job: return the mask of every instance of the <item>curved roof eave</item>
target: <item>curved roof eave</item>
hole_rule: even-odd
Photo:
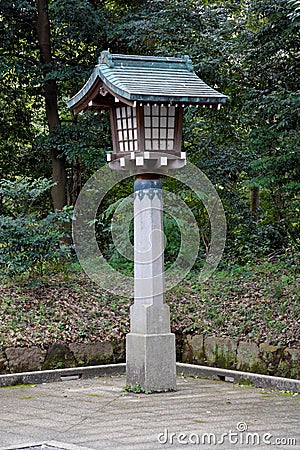
[[[98,92],[98,84],[102,83],[102,88],[114,96],[118,100],[128,104],[136,102],[162,102],[186,104],[218,104],[226,102],[227,97],[204,83],[193,71],[190,65],[187,65],[186,59],[175,58],[149,57],[126,55],[113,55],[104,51],[97,65],[85,85],[67,103],[68,107],[79,111],[86,108],[90,100],[100,93],[105,96],[105,92]]]

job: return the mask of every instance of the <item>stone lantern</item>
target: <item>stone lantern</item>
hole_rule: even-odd
[[[110,114],[113,146],[113,152],[106,155],[110,168],[117,170],[128,170],[136,177],[134,188],[134,303],[131,307],[131,332],[127,335],[126,352],[127,384],[140,385],[144,391],[166,391],[176,389],[175,335],[170,332],[169,308],[164,301],[164,269],[163,254],[164,244],[162,220],[163,209],[162,200],[162,184],[156,171],[179,169],[186,164],[186,155],[181,149],[184,107],[192,105],[219,109],[227,98],[207,85],[194,73],[191,60],[187,57],[178,58],[112,54],[107,51],[103,51],[91,76],[85,85],[68,103],[74,115],[86,110],[108,110]]]

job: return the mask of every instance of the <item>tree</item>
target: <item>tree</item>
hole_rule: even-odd
[[[103,2],[91,2],[87,0],[72,0],[67,3],[61,0],[51,1],[43,0],[33,1],[33,0],[9,2],[1,0],[1,31],[4,38],[1,61],[2,79],[2,91],[8,93],[2,101],[3,111],[9,111],[2,115],[2,133],[7,136],[6,142],[11,143],[11,148],[3,144],[5,157],[1,161],[3,174],[14,177],[18,173],[30,172],[33,177],[39,171],[40,165],[35,159],[42,155],[46,160],[45,147],[50,151],[52,167],[52,178],[55,183],[52,190],[52,200],[54,209],[62,209],[70,195],[71,188],[67,182],[67,173],[72,176],[72,163],[66,164],[66,157],[60,148],[65,124],[69,125],[70,117],[65,102],[71,93],[77,90],[78,83],[82,84],[105,43]],[[7,161],[8,157],[18,160],[21,154],[23,162],[15,171]],[[18,117],[17,130],[23,141],[18,143],[13,136],[16,122],[14,117]],[[48,176],[49,166],[44,165],[44,176]],[[16,99],[11,107],[11,96]],[[32,152],[35,157],[33,162],[31,156]],[[66,138],[70,135],[67,130]],[[88,15],[89,21],[85,20]]]
[[[155,1],[147,2],[146,8],[130,18],[125,17],[112,32],[122,47],[138,52],[175,55],[188,54],[192,57],[196,73],[207,82],[230,96],[225,108],[216,115],[208,111],[192,111],[187,113],[184,143],[190,159],[204,170],[217,187],[225,205],[229,227],[229,245],[240,255],[256,254],[288,247],[289,241],[298,246],[299,224],[299,112],[299,24],[292,6],[295,2],[283,0],[268,1],[254,0],[243,2],[235,1]]]
[[[49,19],[48,4],[48,0],[38,0],[38,11],[36,25],[38,42],[40,51],[40,56],[44,77],[44,88],[45,106],[47,119],[50,133],[53,132],[60,127],[60,121],[58,109],[58,90],[56,78],[47,78],[47,76],[53,69],[53,60],[51,44],[50,24]],[[52,191],[52,197],[53,205],[55,210],[62,210],[66,203],[66,180],[65,157],[61,154],[59,158],[58,150],[54,147],[51,152],[52,166],[52,177],[54,184]]]
[[[3,75],[0,84],[3,94],[1,101],[2,111],[0,130],[5,139],[1,142],[0,170],[12,178],[17,174],[35,177],[48,176],[51,170],[49,154],[53,155],[60,181],[67,175],[66,191],[68,204],[74,203],[82,182],[105,160],[105,150],[111,148],[109,124],[105,115],[97,116],[90,114],[72,121],[65,103],[88,78],[101,50],[107,48],[116,53],[154,54],[175,56],[189,54],[193,61],[195,71],[206,82],[229,96],[226,106],[216,114],[211,110],[187,109],[184,134],[184,145],[190,160],[205,172],[215,185],[225,205],[228,222],[228,252],[242,258],[287,248],[292,244],[296,245],[300,220],[296,217],[299,187],[299,22],[297,14],[298,0],[249,0],[242,2],[238,0],[149,0],[139,1],[109,0],[32,1],[18,0],[11,2],[0,0],[1,10],[0,28],[4,38],[0,67]]]
[[[299,52],[300,40],[299,23],[290,19],[291,9],[288,2],[278,0],[268,3],[257,1],[252,1],[249,13],[251,21],[251,27],[245,40],[244,58],[247,62],[249,76],[247,88],[249,92],[244,95],[244,115],[251,129],[248,139],[248,144],[256,156],[255,160],[251,164],[250,176],[252,184],[261,187],[262,206],[263,212],[261,224],[274,234],[274,240],[281,244],[288,239],[299,248],[299,227],[300,147],[299,128],[300,106],[299,84],[300,78],[300,65]]]

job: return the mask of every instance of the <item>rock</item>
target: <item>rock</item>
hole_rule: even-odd
[[[237,370],[266,374],[268,373],[267,368],[265,364],[261,359],[258,345],[254,343],[241,341],[238,345],[237,352]]]
[[[114,339],[113,341],[112,339],[113,353],[113,362],[116,363],[122,363],[126,361],[126,340],[124,339]]]
[[[204,340],[202,335],[196,335],[192,336],[188,335],[183,338],[182,355],[182,362],[186,363],[203,364],[204,362]]]
[[[9,348],[5,350],[6,357],[8,362],[9,372],[11,373],[15,373],[33,371],[41,370],[43,361],[45,356],[46,352],[41,349],[37,347],[24,348],[22,347],[17,347],[15,348]]]
[[[114,350],[113,345],[109,342],[98,342],[94,343],[73,343],[69,345],[70,350],[71,350],[75,357],[78,365],[86,365],[84,366],[93,365],[97,365],[113,363],[114,361]]]
[[[42,367],[43,370],[56,369],[63,368],[76,367],[76,360],[73,354],[69,348],[65,345],[61,343],[54,343],[48,350],[44,363]]]
[[[278,366],[278,372],[281,376],[291,378],[299,379],[300,377],[300,349],[290,348],[285,348],[283,352],[282,358]]]
[[[204,339],[204,346],[205,362],[210,366],[220,367],[221,368],[232,369],[236,367],[237,347],[237,342],[228,338],[209,337]]]
[[[2,351],[0,351],[0,374],[4,374],[8,372],[8,362],[5,353]]]
[[[278,346],[270,345],[266,343],[261,343],[259,347],[260,351],[260,356],[261,360],[265,363],[267,369],[267,373],[271,375],[280,376],[280,371],[278,371],[278,367],[281,360],[282,360],[283,348]]]

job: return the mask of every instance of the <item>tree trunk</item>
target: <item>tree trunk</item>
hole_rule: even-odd
[[[260,200],[260,191],[258,186],[256,186],[250,188],[250,209],[256,221],[257,219],[258,221],[258,216]]]
[[[76,158],[73,163],[73,177],[72,196],[72,204],[75,205],[76,201],[81,190],[82,185],[81,172],[81,163],[79,159],[80,158]]]
[[[38,0],[37,32],[40,52],[41,61],[45,75],[52,70],[52,62],[51,44],[50,27],[48,11],[48,0]],[[51,153],[52,165],[52,176],[53,180],[56,184],[52,189],[52,196],[53,206],[55,210],[61,210],[66,204],[66,180],[65,157],[58,158],[58,153],[56,149],[53,149]],[[44,85],[44,90],[46,114],[50,133],[55,131],[60,125],[60,121],[58,111],[58,104],[57,100],[58,92],[56,80],[47,80]]]

